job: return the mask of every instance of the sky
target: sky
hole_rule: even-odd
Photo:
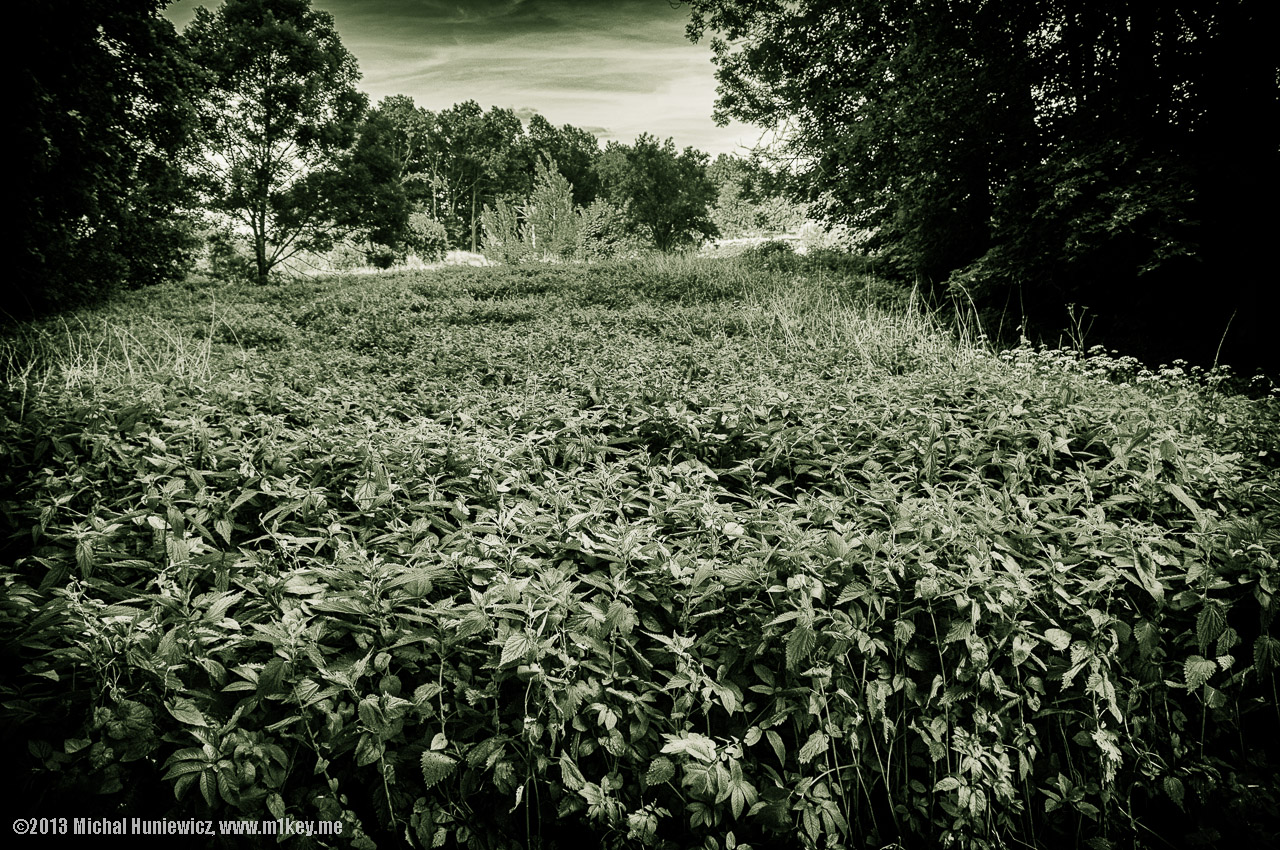
[[[539,112],[554,125],[571,124],[591,132],[603,142],[613,140],[630,143],[643,132],[712,154],[740,152],[760,139],[756,128],[737,123],[718,128],[712,118],[716,84],[709,45],[691,43],[685,36],[688,8],[665,0],[316,0],[311,5],[332,14],[344,46],[357,58],[362,75],[360,86],[374,104],[388,95],[406,94],[418,105],[435,112],[470,99],[487,109],[496,106],[512,110],[524,120]],[[197,6],[217,7],[213,0],[176,0],[164,12],[180,29],[190,21]]]

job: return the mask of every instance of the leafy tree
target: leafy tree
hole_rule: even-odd
[[[380,108],[369,113],[357,132],[357,140],[349,158],[344,164],[336,185],[334,220],[366,243],[368,252],[381,245],[397,254],[408,236],[409,218],[412,211],[411,187],[404,177],[413,150],[387,111]]]
[[[522,172],[521,148],[524,127],[513,111],[495,107],[486,112],[474,101],[467,101],[440,112],[434,119],[428,150],[434,191],[439,193],[439,216],[456,243],[469,242],[472,252],[478,248],[480,215],[484,205],[522,184],[517,176]]]
[[[194,59],[203,71],[202,125],[206,150],[196,166],[209,210],[250,231],[257,280],[264,283],[272,269],[300,251],[322,249],[333,243],[339,212],[335,202],[345,185],[339,170],[353,143],[367,100],[355,87],[359,74],[355,59],[342,45],[330,14],[311,9],[308,0],[228,0],[215,13],[201,7],[185,32]]]
[[[18,316],[69,306],[120,285],[140,285],[182,275],[190,258],[190,228],[185,213],[189,200],[179,163],[195,129],[188,91],[192,78],[176,30],[157,13],[165,3],[155,0],[61,0],[24,6],[21,36],[16,42],[19,59],[14,82],[16,109],[11,129],[16,155],[9,180],[16,217],[17,274],[6,286],[6,311]]]
[[[1231,313],[1244,360],[1260,354],[1265,343],[1259,319],[1267,226],[1248,199],[1274,192],[1278,158],[1274,130],[1278,123],[1277,68],[1266,34],[1274,30],[1274,5],[1255,0],[1089,3],[1079,0],[970,0],[908,4],[850,0],[813,0],[780,6],[755,0],[686,0],[692,11],[691,38],[710,34],[721,91],[716,113],[780,130],[789,154],[810,163],[811,196],[820,201],[829,219],[876,232],[880,250],[905,277],[925,281],[940,295],[965,293],[989,305],[1022,304],[1041,322],[1061,313],[1064,302],[1090,300],[1103,314],[1112,336],[1152,349],[1169,339],[1217,342]],[[1218,281],[1209,299],[1201,289],[1206,271]]]
[[[616,205],[623,208],[634,227],[643,232],[658,249],[668,251],[699,238],[712,235],[716,232],[708,214],[708,206],[715,196],[715,188],[707,176],[708,155],[690,147],[678,154],[671,138],[662,143],[648,134],[641,134],[633,146],[611,141],[601,156],[598,165],[603,195]]]
[[[516,263],[529,259],[570,259],[578,248],[579,215],[574,203],[572,185],[556,168],[554,163],[544,159],[538,163],[536,179],[528,197],[522,203],[500,198],[491,209],[487,204],[482,215],[486,253],[508,263]]]
[[[600,181],[596,169],[596,164],[600,151],[597,138],[585,130],[567,124],[556,128],[539,113],[530,118],[526,131],[527,144],[530,150],[535,169],[543,160],[550,160],[572,187],[574,204],[587,207],[599,195]]]
[[[716,188],[716,199],[710,215],[721,236],[731,237],[784,232],[799,228],[808,216],[805,206],[792,200],[784,176],[773,172],[757,158],[746,159],[721,153],[707,169],[708,177]]]

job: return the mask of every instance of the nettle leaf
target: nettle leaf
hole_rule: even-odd
[[[916,628],[914,622],[903,620],[896,620],[894,623],[894,636],[896,641],[900,643],[905,643],[909,642],[916,632]]]
[[[1184,665],[1184,677],[1189,690],[1195,690],[1205,684],[1218,668],[1216,662],[1204,658],[1198,655],[1193,655],[1187,659]]]
[[[816,642],[816,636],[810,623],[806,619],[797,624],[789,634],[786,641],[786,666],[788,670],[797,670],[812,650]]]
[[[1254,645],[1254,664],[1259,675],[1265,675],[1280,666],[1280,641],[1269,635],[1262,635],[1257,638]]]
[[[1055,649],[1059,651],[1065,650],[1070,646],[1072,638],[1070,633],[1058,628],[1054,628],[1046,631],[1043,636],[1048,643]]]
[[[356,757],[357,765],[363,767],[378,761],[384,756],[385,748],[383,742],[373,735],[365,733],[360,736],[356,749]]]
[[[663,756],[659,756],[652,761],[645,775],[645,783],[650,787],[663,784],[673,778],[675,774],[675,765],[671,760]]]
[[[525,632],[517,632],[509,636],[503,644],[499,666],[503,666],[523,660],[528,653],[536,649],[537,645]]]
[[[1226,615],[1220,603],[1207,601],[1197,617],[1197,642],[1201,652],[1207,652],[1209,645],[1218,639],[1225,629],[1226,623]]]
[[[423,752],[420,761],[425,789],[429,789],[450,776],[457,767],[457,760],[443,753],[429,750]]]
[[[798,759],[801,764],[806,764],[810,762],[818,755],[826,751],[828,747],[829,739],[827,735],[820,731],[815,731],[802,747],[798,755]]]

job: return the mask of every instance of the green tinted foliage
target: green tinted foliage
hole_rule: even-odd
[[[354,86],[360,75],[354,57],[343,48],[329,13],[311,9],[308,0],[230,0],[213,12],[201,6],[184,34],[201,75],[200,108],[203,150],[194,164],[205,210],[251,232],[255,279],[264,284],[271,270],[300,251],[327,249],[351,210],[340,209],[339,199],[351,195],[353,181],[368,191],[373,180],[368,169],[381,167],[371,156],[357,160],[350,175],[338,171],[340,157],[351,148],[367,100]],[[373,221],[372,227],[385,229],[385,222]]]
[[[78,0],[34,5],[24,15],[14,82],[14,108],[9,196],[18,212],[13,225],[16,268],[0,300],[0,312],[18,317],[58,310],[98,297],[115,288],[145,285],[181,277],[190,263],[194,242],[186,215],[191,195],[178,165],[189,151],[195,123],[189,94],[193,77],[174,27],[159,16],[162,2]]]
[[[643,133],[632,146],[611,142],[601,155],[597,165],[604,195],[615,205],[623,209],[631,223],[660,250],[667,251],[683,245],[695,244],[715,232],[708,216],[708,207],[715,197],[715,190],[706,174],[708,155],[690,148],[679,154],[670,138],[661,144],[653,137]]]
[[[868,0],[826,0],[778,6],[746,0],[689,0],[692,39],[708,39],[717,64],[719,118],[747,120],[778,132],[779,153],[804,166],[815,208],[827,218],[867,232],[886,272],[920,283],[927,295],[987,311],[992,333],[1031,324],[1048,335],[1065,325],[1065,304],[1087,304],[1101,317],[1095,331],[1105,343],[1153,358],[1182,357],[1276,370],[1278,365],[1265,313],[1265,287],[1254,282],[1272,277],[1266,217],[1256,215],[1255,197],[1272,194],[1279,149],[1249,126],[1277,119],[1276,70],[1265,34],[1275,28],[1275,9],[1265,2],[1169,2],[1156,6],[1125,2],[1094,9],[1078,3],[1020,1],[890,4]],[[739,205],[732,192],[723,199],[726,212]]]
[[[6,647],[0,706],[6,762],[21,779],[19,805],[75,805],[84,816],[145,812],[176,818],[342,820],[343,837],[318,846],[586,846],[723,847],[1159,845],[1191,835],[1204,842],[1259,847],[1276,828],[1277,514],[1277,400],[1232,395],[1224,373],[1025,347],[1001,353],[958,342],[917,311],[874,307],[880,289],[859,271],[799,262],[776,274],[755,261],[660,254],[628,263],[453,269],[273,285],[132,292],[74,325],[36,324],[3,341],[0,634]]]

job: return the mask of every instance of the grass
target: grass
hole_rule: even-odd
[[[1107,353],[1021,348],[1000,353],[916,308],[909,296],[839,264],[752,256],[732,258],[663,257],[613,264],[424,271],[251,287],[186,285],[130,293],[98,310],[14,330],[2,343],[3,676],[0,712],[7,757],[23,781],[16,814],[341,821],[344,846],[908,847],[1258,845],[1276,837],[1276,607],[1278,406],[1275,394],[1239,395],[1228,372],[1144,366]]]

